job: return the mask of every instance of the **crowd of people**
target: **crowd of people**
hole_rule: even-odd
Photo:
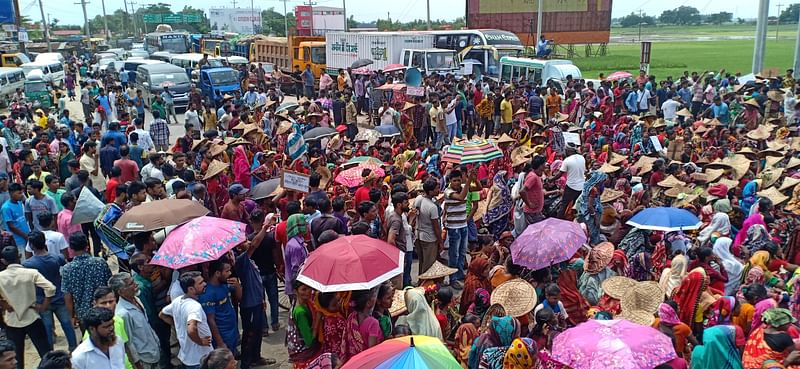
[[[691,73],[659,80],[646,74],[594,84],[570,77],[562,93],[537,81],[498,82],[450,76],[424,76],[424,96],[402,98],[377,87],[403,80],[401,73],[358,74],[346,69],[303,91],[296,104],[285,102],[281,88],[261,74],[242,74],[243,90],[215,106],[194,90],[184,122],[185,136],[170,138],[168,118],[170,93],[166,88],[148,113],[140,95],[116,75],[82,76],[79,64],[69,64],[66,99],[80,96],[84,120],[75,120],[61,103],[51,112],[25,110],[22,103],[0,119],[0,199],[2,214],[0,293],[5,340],[0,340],[0,367],[24,367],[25,342],[29,340],[41,358],[38,368],[246,368],[276,363],[262,356],[262,337],[285,333],[290,364],[295,368],[336,368],[387,339],[415,334],[438,338],[464,368],[566,368],[551,355],[556,336],[589,320],[621,319],[656,329],[672,341],[673,358],[649,368],[791,368],[800,365],[800,283],[796,283],[800,262],[800,170],[796,85],[790,69],[785,76],[742,81],[730,73]],[[189,199],[207,208],[209,215],[246,224],[248,238],[224,257],[174,270],[151,263],[164,239],[163,232],[121,232],[117,220],[133,208],[170,199]],[[354,235],[366,235],[394,246],[404,254],[403,273],[369,290],[322,293],[297,279],[307,258],[325,244]],[[526,230],[552,217],[580,224],[588,241],[566,260],[533,270],[511,254],[544,245],[514,243]],[[650,230],[627,223],[642,210],[656,207],[683,208],[701,220],[698,230]],[[467,164],[453,159],[449,148],[484,140],[503,155]],[[280,180],[287,172],[307,179],[307,189],[275,187],[270,193],[251,196],[262,184]],[[86,220],[86,195],[105,204],[100,211]],[[281,285],[289,303],[288,319],[281,320]],[[56,332],[65,338],[68,351],[53,351]],[[317,129],[329,129],[323,136],[308,135]]]

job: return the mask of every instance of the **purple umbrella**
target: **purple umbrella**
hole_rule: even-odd
[[[537,223],[529,225],[521,235],[517,237],[510,247],[512,260],[515,264],[520,265],[532,270],[536,270],[569,260],[582,245],[586,243],[587,237],[581,226],[577,223],[562,220],[555,218],[548,218]]]

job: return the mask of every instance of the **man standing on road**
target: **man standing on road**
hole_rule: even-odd
[[[84,118],[88,117],[92,115],[92,110],[91,99],[88,87],[86,83],[82,81],[80,84],[81,89],[80,92],[80,101],[82,105]]]
[[[73,233],[69,239],[69,246],[74,254],[73,260],[63,267],[61,272],[62,278],[62,288],[66,305],[75,322],[85,317],[92,305],[94,299],[93,295],[96,288],[105,285],[112,274],[108,265],[102,258],[94,257],[88,253],[88,239],[84,233]]]
[[[160,113],[156,111],[152,112],[154,119],[151,123],[149,132],[152,139],[155,150],[159,152],[162,151],[167,151],[169,147],[169,142],[170,134],[169,127],[166,121],[160,117]]]
[[[175,110],[174,101],[174,96],[167,86],[164,86],[163,92],[160,95],[160,96],[164,102],[164,107],[166,112],[165,117],[167,124],[171,124],[170,121],[170,115],[172,116],[175,123],[178,123],[178,121]]]
[[[127,347],[130,354],[130,360],[134,367],[140,369],[157,369],[160,356],[159,346],[161,341],[151,327],[143,305],[137,297],[139,288],[129,273],[122,272],[113,276],[109,281],[109,286],[119,298],[115,311],[116,315],[123,321],[125,329],[129,337]]]
[[[135,130],[129,134],[129,141],[132,146],[135,142],[143,152],[148,152],[154,149],[154,143],[149,131],[144,129],[144,120],[136,118],[133,122]],[[137,157],[137,153],[141,159],[141,152],[134,152],[135,150],[131,150],[132,157],[135,161]],[[138,140],[134,140],[132,136],[135,132]]]
[[[24,360],[25,336],[29,337],[41,358],[46,353],[52,350],[52,346],[48,340],[46,330],[39,313],[48,309],[51,299],[55,294],[56,290],[55,286],[36,270],[23,267],[20,263],[19,250],[13,246],[5,246],[0,254],[6,269],[0,273],[0,296],[3,300],[1,304],[4,309],[4,321],[7,326],[6,333],[9,339],[15,343],[18,368],[24,368]],[[42,304],[36,303],[36,287],[43,289],[44,297]]]
[[[164,321],[175,328],[179,344],[179,352],[177,356],[181,363],[188,369],[199,369],[202,357],[213,350],[211,344],[212,337],[206,314],[197,298],[204,293],[206,288],[206,283],[200,272],[192,271],[183,274],[178,279],[183,295],[175,299],[159,313],[159,317]]]
[[[314,89],[315,85],[315,80],[313,72],[311,70],[311,65],[307,64],[303,73],[302,74],[302,79],[304,86],[304,91],[306,97],[312,100],[315,98],[315,93]]]
[[[429,177],[423,184],[423,188],[424,194],[419,195],[414,201],[413,208],[416,209],[418,214],[414,223],[417,238],[416,245],[417,253],[419,257],[419,269],[418,274],[422,274],[431,267],[436,260],[438,256],[439,251],[443,249],[442,232],[439,213],[439,207],[434,200],[439,193],[439,184],[437,180]]]
[[[89,369],[106,368],[117,369],[125,367],[125,345],[121,338],[115,335],[115,327],[114,312],[109,309],[101,307],[92,307],[81,322],[89,334],[89,338],[82,342],[72,354],[71,363],[73,369]]]
[[[142,120],[143,122],[145,118],[145,113],[144,100],[142,94],[142,90],[138,89],[136,91],[136,96],[132,100],[137,113],[137,118]]]

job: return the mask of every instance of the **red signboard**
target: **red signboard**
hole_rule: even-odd
[[[311,35],[313,27],[313,15],[312,6],[304,5],[300,5],[295,7],[296,25],[297,35],[304,36]]]

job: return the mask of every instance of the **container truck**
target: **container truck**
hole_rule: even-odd
[[[426,73],[448,73],[455,72],[458,68],[455,61],[456,55],[455,50],[439,49],[434,48],[434,35],[414,32],[327,32],[326,37],[326,50],[327,70],[332,75],[338,74],[338,70],[351,67],[352,63],[360,59],[371,59],[373,63],[365,67],[372,71],[381,70],[391,64],[401,64],[407,67],[415,67]]]

